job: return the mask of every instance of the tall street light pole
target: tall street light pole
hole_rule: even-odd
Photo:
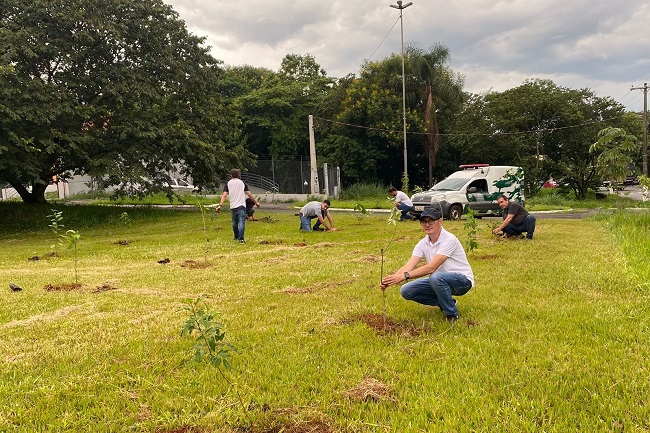
[[[644,83],[643,87],[633,87],[629,90],[643,90],[644,96],[644,102],[643,119],[644,123],[643,136],[643,156],[642,154],[643,161],[643,165],[642,167],[644,176],[648,176],[648,137],[647,139],[648,131],[647,102],[648,88],[648,84]]]
[[[404,49],[403,15],[402,10],[414,4],[410,2],[403,4],[402,0],[397,0],[397,5],[390,5],[392,8],[399,9],[400,13],[401,41],[401,50],[402,82],[403,116],[403,120],[404,160],[404,178],[408,178],[407,161],[407,146],[406,123],[406,115],[405,92],[405,82]]]

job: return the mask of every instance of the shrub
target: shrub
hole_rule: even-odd
[[[356,183],[348,187],[342,189],[340,197],[341,200],[358,200],[366,198],[385,198],[387,192],[387,188],[379,183]]]

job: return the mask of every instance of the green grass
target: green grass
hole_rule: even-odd
[[[195,432],[276,431],[304,431],[319,423],[341,432],[483,432],[650,431],[650,368],[648,280],[648,217],[616,212],[591,220],[539,219],[534,242],[504,241],[489,234],[493,219],[479,220],[478,249],[469,255],[478,285],[458,301],[462,320],[449,326],[440,311],[403,300],[394,286],[387,291],[388,319],[418,332],[378,333],[358,319],[363,314],[381,315],[380,252],[395,229],[395,239],[386,252],[386,270],[398,269],[422,235],[418,223],[387,224],[385,215],[372,215],[359,223],[353,214],[334,213],[338,232],[300,233],[298,218],[289,213],[273,214],[271,221],[247,223],[245,245],[233,243],[228,214],[210,216],[208,268],[182,266],[187,260],[204,263],[205,238],[200,213],[129,208],[130,227],[116,221],[123,209],[90,206],[62,207],[66,227],[80,231],[79,275],[83,288],[65,292],[45,292],[44,285],[74,282],[73,253],[66,249],[57,257],[30,262],[28,257],[47,255],[53,236],[44,217],[50,210],[14,204],[0,208],[17,233],[1,232],[0,279],[4,287],[0,319],[0,431],[168,432],[178,429]],[[227,373],[248,406],[246,417],[233,390],[211,366],[188,361],[193,341],[179,336],[187,314],[181,311],[182,300],[203,295],[225,325],[227,340],[239,348]],[[347,398],[345,393],[370,377],[392,388],[388,398],[365,402]],[[463,222],[444,222],[444,226],[465,241]],[[25,290],[12,294],[7,282],[19,283]],[[116,288],[98,292],[100,286]]]
[[[526,200],[526,208],[530,211],[566,210],[597,209],[634,208],[650,208],[650,202],[645,203],[625,196],[625,191],[620,194],[607,194],[599,199],[594,191],[589,191],[585,200],[576,200],[572,192],[561,189],[542,189],[533,197]]]

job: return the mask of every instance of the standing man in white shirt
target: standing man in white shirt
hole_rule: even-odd
[[[244,235],[246,218],[246,196],[255,202],[255,206],[260,207],[260,204],[249,190],[247,185],[241,179],[241,172],[237,169],[230,170],[231,180],[226,183],[219,205],[216,210],[220,212],[227,197],[229,197],[232,223],[234,235],[234,240],[245,243]]]
[[[406,193],[398,190],[394,187],[390,187],[388,191],[390,195],[394,197],[394,206],[401,211],[401,215],[400,220],[414,220],[417,218],[413,216],[408,212],[415,210],[412,202]]]
[[[474,275],[461,243],[453,234],[445,230],[442,226],[442,216],[440,210],[428,206],[422,213],[420,217],[420,224],[426,236],[416,244],[410,259],[392,275],[386,276],[382,281],[380,289],[384,290],[389,286],[403,282],[408,282],[401,287],[400,292],[403,298],[426,305],[439,307],[445,315],[448,322],[458,321],[459,315],[454,296],[461,296],[468,292],[474,285]],[[426,263],[419,267],[415,267],[424,259]]]

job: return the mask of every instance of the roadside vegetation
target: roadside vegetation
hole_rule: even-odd
[[[384,273],[399,267],[423,234],[415,221],[388,225],[386,215],[371,214],[359,221],[354,214],[336,213],[337,232],[300,233],[295,215],[280,212],[267,219],[246,224],[247,245],[233,244],[228,215],[204,216],[199,209],[183,212],[157,209],[57,205],[66,225],[83,233],[76,255],[65,248],[51,258],[50,208],[1,203],[4,224],[1,230],[0,280],[4,287],[0,318],[0,431],[263,432],[550,431],[646,431],[650,429],[649,385],[650,348],[647,344],[650,249],[647,240],[650,216],[615,209],[586,220],[539,219],[534,242],[502,240],[490,234],[494,218],[478,219],[471,235],[477,245],[468,254],[478,285],[458,301],[462,320],[450,326],[438,310],[402,300],[397,289],[388,289],[384,300],[379,286],[383,247],[392,239],[384,258]],[[214,362],[196,362],[197,338],[180,334],[197,312],[188,313],[187,304],[200,299],[210,319],[194,322],[219,325],[214,337],[228,345],[226,381]],[[467,238],[465,221],[443,223],[462,240]],[[61,290],[74,282],[75,262],[80,288]],[[19,284],[24,290],[12,293],[7,283]],[[386,323],[381,319],[385,301]]]
[[[623,190],[613,194],[609,194],[605,191],[588,190],[585,199],[576,200],[573,192],[564,188],[546,188],[539,190],[533,197],[526,199],[526,207],[530,211],[602,209],[646,208],[650,206],[650,202],[643,202],[626,197],[627,191]],[[219,203],[220,192],[206,195],[185,193],[176,195],[171,201],[164,193],[155,194],[142,199],[123,197],[116,199],[112,199],[109,194],[85,194],[75,196],[63,203],[70,201],[76,202],[81,200],[95,204],[148,206],[163,205],[207,205]],[[393,202],[389,198],[387,191],[388,187],[377,183],[357,183],[343,189],[338,199],[330,198],[333,208],[348,209],[353,210],[359,205],[368,210],[377,209],[391,209]],[[305,201],[287,202],[287,206],[301,206],[312,200],[321,200],[321,196],[313,196],[309,195]],[[51,200],[52,203],[59,203],[59,200]]]

